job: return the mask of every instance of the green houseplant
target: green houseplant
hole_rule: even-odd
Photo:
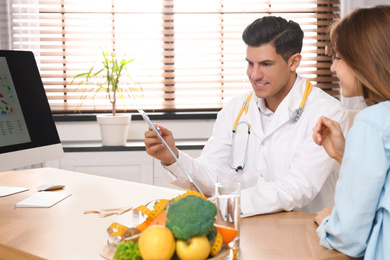
[[[130,75],[126,73],[127,71],[127,65],[135,61],[135,59],[128,59],[125,55],[118,59],[115,52],[110,52],[106,50],[102,50],[103,57],[102,62],[103,66],[99,69],[95,69],[95,65],[86,72],[78,74],[73,78],[70,84],[71,85],[75,84],[77,79],[83,79],[77,83],[78,87],[85,86],[83,90],[84,93],[81,97],[81,101],[76,109],[78,109],[86,98],[90,97],[93,92],[92,99],[96,98],[98,92],[105,92],[108,99],[112,106],[111,114],[97,114],[97,122],[99,123],[101,132],[103,145],[110,146],[117,146],[126,145],[128,128],[131,120],[131,114],[121,113],[117,113],[117,105],[118,99],[125,99],[127,94],[130,98],[134,98],[134,92],[141,90],[143,89],[138,86],[138,82],[134,81]],[[128,80],[125,82],[125,78]]]

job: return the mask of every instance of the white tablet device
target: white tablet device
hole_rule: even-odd
[[[185,173],[190,181],[200,193],[204,195],[198,186],[193,180],[191,176],[189,175],[187,171],[184,167],[171,149],[162,137],[159,132],[160,129],[156,129],[156,128],[153,124],[148,116],[142,109],[138,109],[138,111],[146,122],[147,122],[151,129],[157,134],[158,138],[162,141],[164,145],[169,151],[179,165]]]
[[[157,135],[162,142],[163,142],[165,146],[166,145],[169,150],[171,151],[171,150],[168,145],[167,145],[165,141],[159,133],[160,129],[156,129],[148,116],[142,109],[138,109],[138,111],[151,128]]]

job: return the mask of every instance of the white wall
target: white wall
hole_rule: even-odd
[[[120,149],[116,151],[91,151],[68,152],[60,159],[47,162],[35,167],[51,167],[108,177],[113,178],[172,188],[176,188],[165,181],[161,175],[162,167],[159,161],[151,157],[144,151],[121,151]],[[99,126],[96,121],[92,122],[84,122],[56,122],[57,129],[61,140],[66,148],[82,148],[95,147],[97,143],[100,146],[101,139]],[[163,125],[173,131],[175,138],[179,145],[203,144],[211,135],[212,130],[215,120],[211,119],[204,120],[196,119],[194,120],[154,120],[153,122]],[[143,145],[144,134],[148,127],[147,123],[142,120],[133,120],[130,125],[128,135],[129,145]],[[201,150],[195,149],[184,151],[194,157],[199,157]]]
[[[356,8],[362,7],[366,7],[373,6],[381,4],[390,4],[390,1],[388,0],[341,0],[341,14],[342,18],[344,16],[352,10]]]

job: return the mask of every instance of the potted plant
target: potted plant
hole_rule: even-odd
[[[134,59],[128,59],[125,55],[118,59],[116,53],[105,50],[102,50],[103,59],[102,62],[103,67],[95,71],[95,66],[91,67],[88,72],[77,74],[70,83],[71,86],[79,77],[84,79],[77,83],[80,86],[85,85],[84,93],[81,98],[83,100],[91,96],[87,94],[94,91],[93,99],[95,98],[98,92],[102,91],[106,92],[106,96],[111,104],[112,108],[111,114],[98,114],[96,117],[100,127],[103,145],[108,146],[121,146],[126,145],[128,129],[131,119],[131,114],[121,113],[117,113],[116,106],[119,98],[124,99],[127,92],[131,98],[135,96],[131,93],[139,90],[138,86],[138,82],[134,81],[131,76],[125,73],[127,70],[127,65],[136,60]],[[129,85],[122,84],[122,80],[126,75],[129,80]],[[82,101],[81,101],[76,110],[82,105]]]

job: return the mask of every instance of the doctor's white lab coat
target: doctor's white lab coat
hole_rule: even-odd
[[[259,109],[256,103],[258,98],[254,95],[250,100],[248,114],[243,113],[240,120],[246,122],[251,125],[251,132],[248,136],[246,124],[240,124],[237,130],[231,164],[235,167],[244,162],[246,143],[249,135],[249,140],[246,163],[243,171],[237,172],[229,166],[229,156],[232,149],[232,128],[243,103],[250,93],[246,93],[233,99],[219,112],[213,130],[212,135],[207,142],[199,158],[195,159],[179,150],[179,160],[203,192],[211,197],[214,193],[214,184],[218,181],[233,181],[241,183],[241,209],[243,217],[274,212],[296,210],[314,213],[326,206],[333,206],[335,186],[338,176],[339,164],[327,155],[323,148],[315,144],[312,138],[312,132],[316,122],[323,115],[339,122],[345,134],[347,129],[348,114],[340,102],[318,88],[314,87],[307,99],[302,116],[296,123],[290,122],[290,117],[294,110],[299,107],[306,85],[306,79],[298,76],[292,89],[276,110],[273,118],[265,133],[263,129]],[[190,188],[187,177],[178,164],[164,166],[163,176],[169,183],[186,189]]]

